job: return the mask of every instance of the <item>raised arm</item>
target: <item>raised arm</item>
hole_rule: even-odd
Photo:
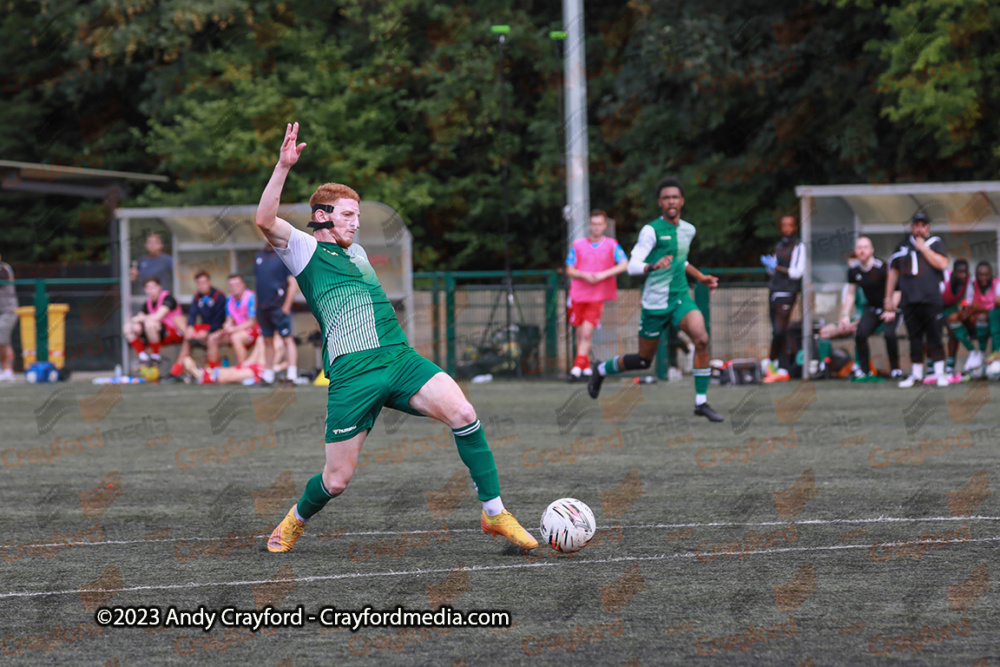
[[[256,215],[256,223],[269,243],[277,249],[287,248],[292,229],[291,224],[277,216],[282,189],[290,169],[297,161],[306,143],[296,144],[299,125],[297,122],[287,126],[278,161],[261,198]]]
[[[949,264],[947,254],[941,254],[932,249],[923,238],[917,237],[914,245],[922,254],[927,262],[935,269],[939,271],[943,271],[947,269]]]

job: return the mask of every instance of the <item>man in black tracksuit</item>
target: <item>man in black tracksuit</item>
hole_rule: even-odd
[[[902,295],[900,306],[910,341],[911,375],[898,384],[901,388],[906,388],[922,384],[923,376],[924,342],[925,337],[933,363],[937,386],[947,386],[942,339],[943,303],[940,287],[944,271],[948,265],[947,251],[943,242],[938,236],[930,236],[930,219],[924,212],[917,212],[911,220],[911,233],[900,242],[890,260],[890,271],[886,286],[884,308],[887,314],[895,311],[892,295],[898,285]]]
[[[765,371],[765,382],[785,381],[789,379],[788,369],[792,366],[789,357],[787,340],[791,315],[797,296],[801,288],[801,280],[805,267],[805,248],[797,236],[798,227],[795,218],[791,216],[784,216],[780,222],[781,239],[778,243],[773,254],[760,258],[770,274],[769,287],[769,304],[772,327],[772,337],[770,349],[770,361]]]

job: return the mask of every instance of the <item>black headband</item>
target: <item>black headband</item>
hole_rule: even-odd
[[[329,229],[333,227],[332,221],[321,222],[311,221],[306,226],[314,230],[319,229]],[[324,204],[314,204],[312,207],[312,212],[314,213],[319,210],[322,210],[330,214],[334,214],[335,206]]]

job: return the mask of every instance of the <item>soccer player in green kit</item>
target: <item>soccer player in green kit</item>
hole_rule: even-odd
[[[309,478],[302,497],[270,535],[267,548],[273,552],[289,552],[305,528],[307,521],[344,490],[354,474],[362,444],[383,406],[440,420],[453,430],[460,458],[468,467],[482,505],[481,526],[486,534],[501,535],[523,550],[537,547],[537,542],[502,505],[495,463],[476,413],[454,380],[411,348],[363,248],[352,243],[360,222],[359,197],[354,190],[344,185],[330,183],[320,186],[311,197],[313,235],[304,233],[277,216],[282,188],[292,166],[296,163],[306,143],[296,144],[299,125],[288,124],[276,167],[264,191],[256,215],[256,223],[291,272],[321,328],[323,339],[323,364],[329,383],[325,446],[326,463],[322,473]]]
[[[707,404],[707,391],[710,379],[709,356],[709,340],[703,315],[690,296],[687,275],[713,290],[719,285],[717,277],[703,274],[687,262],[691,242],[695,234],[695,226],[679,217],[684,203],[683,186],[677,178],[665,178],[657,185],[657,198],[662,216],[644,226],[631,253],[628,269],[630,275],[646,275],[642,298],[638,354],[620,355],[604,362],[595,361],[588,387],[589,396],[597,399],[604,377],[626,371],[648,369],[655,356],[661,335],[672,326],[685,332],[695,344],[694,371],[696,399],[693,414],[705,417],[713,422],[721,422],[724,418]]]

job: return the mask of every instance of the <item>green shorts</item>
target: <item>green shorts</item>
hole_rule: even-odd
[[[409,401],[433,376],[443,371],[437,365],[421,356],[409,345],[397,345],[391,347],[345,355],[334,360],[328,372],[329,381],[325,442],[329,443],[347,440],[366,430],[370,430],[384,405],[416,416],[421,414],[409,406]]]
[[[668,326],[678,329],[681,322],[688,313],[699,308],[686,290],[682,295],[671,299],[667,309],[659,310],[653,310],[641,309],[639,337],[649,339],[657,339]]]

